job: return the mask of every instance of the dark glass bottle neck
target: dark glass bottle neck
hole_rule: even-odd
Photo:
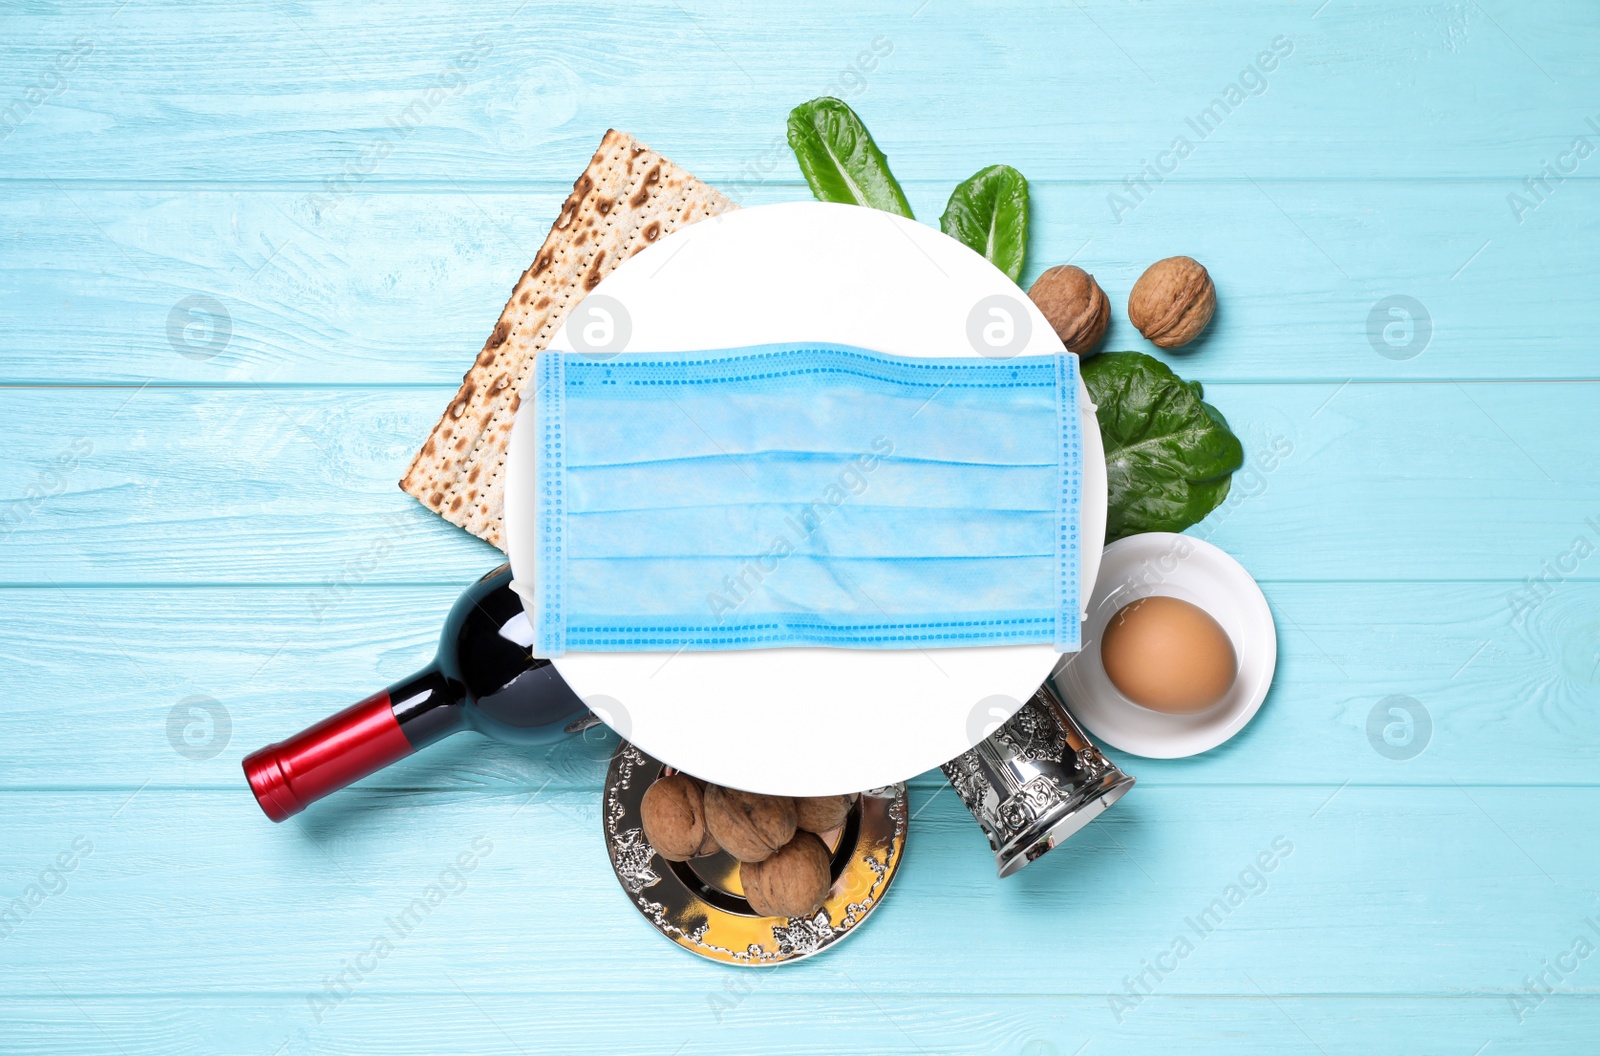
[[[435,662],[411,677],[391,685],[387,691],[392,709],[402,731],[414,749],[418,750],[466,726],[464,706],[467,695],[463,686],[443,674]]]

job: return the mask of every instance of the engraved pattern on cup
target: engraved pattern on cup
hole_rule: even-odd
[[[941,767],[957,793],[988,836],[1000,876],[1008,876],[1045,853],[1120,798],[1134,782],[1099,751],[1076,724],[1051,685],[1046,682],[1022,708],[979,744]]]

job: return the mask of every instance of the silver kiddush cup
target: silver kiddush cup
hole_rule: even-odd
[[[1000,877],[1010,876],[1072,835],[1122,797],[1135,783],[1093,745],[1069,714],[1048,680],[1017,712],[985,740],[941,767],[944,773],[989,838]]]

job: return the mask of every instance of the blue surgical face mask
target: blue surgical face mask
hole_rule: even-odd
[[[836,345],[806,344],[681,354],[628,354],[605,360],[578,354],[540,353],[536,368],[536,651],[548,657],[571,651],[661,651],[813,646],[885,649],[1047,643],[1067,652],[1079,648],[1079,522],[1081,467],[1076,357],[912,359]]]

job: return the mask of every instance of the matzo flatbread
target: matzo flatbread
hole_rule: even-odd
[[[522,274],[495,327],[462,384],[400,482],[402,489],[453,523],[503,549],[503,473],[512,424],[536,354],[545,348],[572,308],[618,264],[665,235],[694,222],[736,208],[730,200],[627,135],[609,129],[585,172],[580,176],[532,265]]]

